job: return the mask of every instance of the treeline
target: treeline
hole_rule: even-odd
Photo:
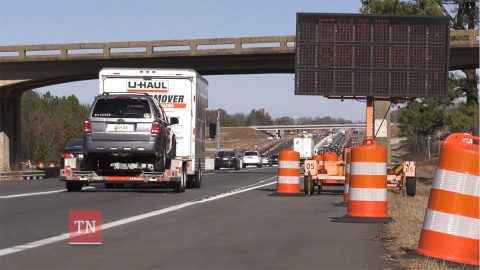
[[[333,118],[328,116],[324,117],[300,117],[295,119],[289,116],[285,116],[274,118],[262,108],[263,109],[253,109],[247,114],[241,113],[229,114],[225,109],[211,110],[207,110],[207,123],[216,123],[219,111],[220,115],[220,125],[223,127],[258,126],[273,125],[297,125],[320,124],[349,124],[353,122],[342,118]]]
[[[43,161],[48,162],[52,161],[58,164],[64,148],[69,141],[74,138],[78,138],[83,136],[83,123],[88,113],[89,107],[79,103],[78,99],[73,95],[66,97],[57,97],[48,92],[43,95],[41,95],[33,91],[27,91],[22,95],[21,114],[21,127],[22,159],[25,160],[29,159],[33,162]]]

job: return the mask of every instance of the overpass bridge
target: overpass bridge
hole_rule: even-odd
[[[277,134],[278,131],[294,131],[292,130],[300,131],[307,130],[330,129],[365,129],[366,125],[365,123],[359,123],[355,124],[323,124],[301,125],[280,125],[258,126],[251,126],[249,127],[260,131],[267,132],[271,132]]]
[[[104,67],[184,68],[193,68],[203,75],[279,73],[294,73],[295,61],[295,36],[276,36],[274,37],[255,37],[154,41],[94,43],[0,46],[0,170],[5,170],[10,164],[20,160],[20,102],[22,93],[27,90],[56,84],[97,78],[99,70]],[[478,30],[453,30],[451,33],[450,70],[472,68],[479,68]]]

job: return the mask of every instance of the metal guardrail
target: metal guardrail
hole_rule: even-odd
[[[6,180],[4,179],[11,180],[20,180],[18,179],[25,180],[37,180],[42,179],[46,177],[46,175],[45,171],[35,170],[37,171],[18,171],[0,172],[0,180]]]

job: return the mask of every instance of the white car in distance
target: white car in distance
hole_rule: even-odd
[[[242,167],[244,168],[249,165],[253,165],[259,167],[259,168],[262,167],[262,161],[260,153],[257,151],[247,151],[244,153],[243,160],[243,165]]]

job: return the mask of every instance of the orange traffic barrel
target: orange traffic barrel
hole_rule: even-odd
[[[349,190],[350,176],[350,172],[351,154],[351,148],[346,148],[345,150],[346,154],[345,173],[345,174],[344,193],[343,198],[344,203],[348,203],[349,199]]]
[[[289,149],[284,151],[280,152],[279,156],[278,173],[276,193],[279,194],[300,194],[300,153]]]
[[[337,175],[340,176],[344,176],[345,174],[345,165],[343,161],[343,158],[340,156],[338,156],[337,161]]]
[[[418,254],[464,264],[479,265],[480,225],[480,211],[479,207],[480,199],[479,144],[473,144],[473,140],[479,142],[479,137],[458,133],[449,136],[442,144],[428,204],[420,237],[418,249],[416,250]]]
[[[325,168],[327,171],[327,175],[332,176],[336,176],[338,172],[337,164],[338,160],[338,156],[337,153],[333,152],[327,152],[323,154],[324,160],[324,164]]]
[[[324,160],[323,155],[317,154],[313,156],[313,160],[316,160],[318,165],[318,172],[321,172],[319,171],[324,170]]]
[[[340,221],[348,222],[369,223],[384,223],[394,220],[388,216],[387,195],[387,155],[385,147],[377,146],[374,138],[368,138],[364,140],[363,145],[355,147],[351,149],[351,156],[349,186],[349,194],[347,215],[341,218]]]
[[[40,169],[46,168],[45,167],[45,165],[43,161],[42,161],[38,163],[37,167]]]

